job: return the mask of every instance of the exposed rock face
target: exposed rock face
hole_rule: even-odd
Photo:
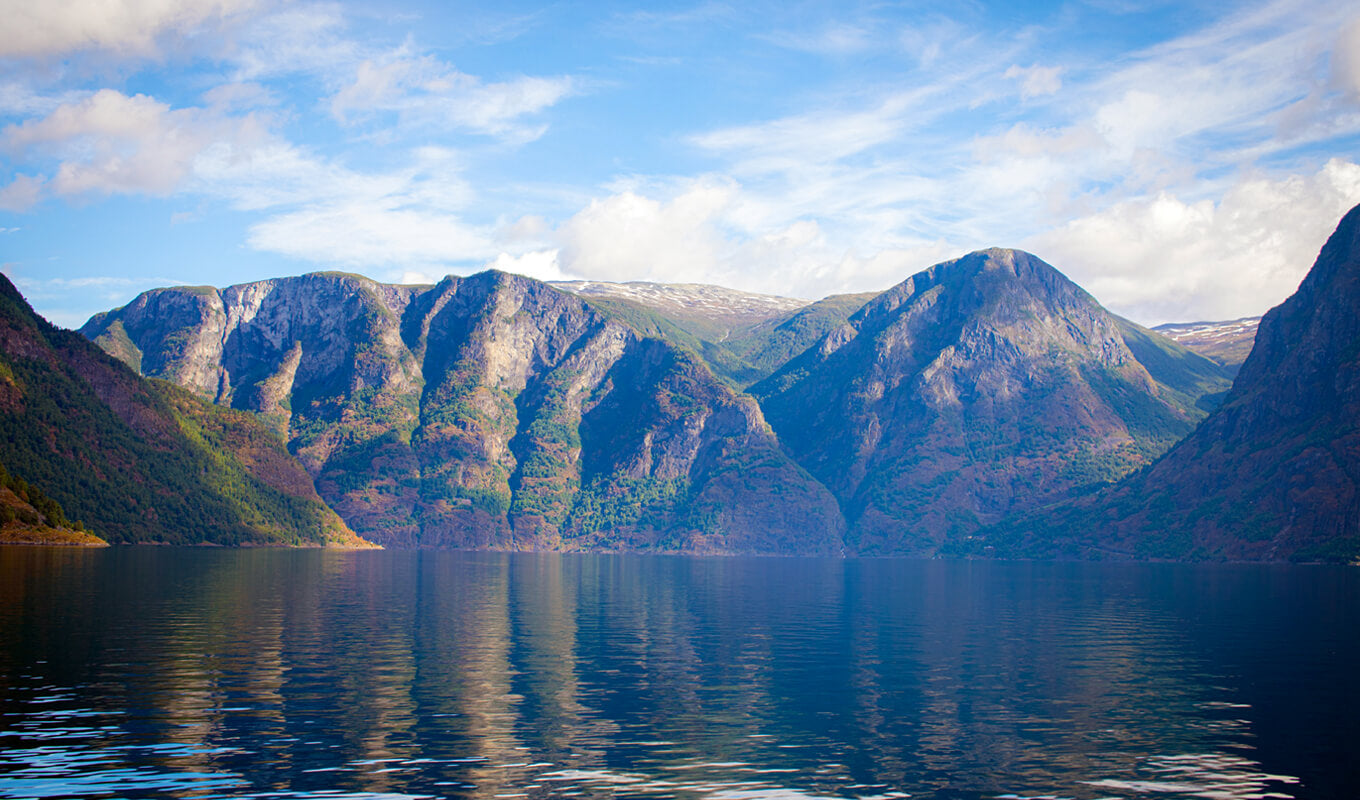
[[[1194,403],[1203,395],[1227,388],[1222,367],[1105,311],[1086,293],[1036,256],[1012,250],[987,250],[929,268],[870,301],[846,323],[752,389],[788,451],[834,492],[849,523],[848,546],[867,554],[927,554],[1010,513],[1062,499],[1090,484],[1112,480],[1154,459],[1205,415]]]
[[[37,485],[71,515],[111,542],[328,545],[365,546],[319,498],[305,470],[252,415],[214,406],[166,382],[145,380],[74,332],[57,329],[36,315],[6,278],[0,277],[0,459],[13,474]],[[201,363],[186,359],[185,374],[205,372]]]
[[[1223,404],[1155,465],[1088,502],[1072,505],[1011,530],[992,531],[985,542],[999,554],[1254,560],[1360,560],[1360,210],[1347,213],[1295,294],[1262,317],[1253,348]]]
[[[602,315],[577,298],[530,279],[488,271],[468,278],[447,278],[433,287],[389,286],[334,272],[260,282],[220,290],[166,289],[146,293],[124,308],[92,319],[81,331],[147,374],[164,376],[220,403],[259,412],[283,433],[324,497],[356,531],[386,545],[523,549],[646,549],[727,552],[839,552],[843,524],[832,496],[782,453],[754,401],[722,386],[696,358]]]

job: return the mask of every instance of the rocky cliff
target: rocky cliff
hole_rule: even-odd
[[[928,554],[1007,515],[1065,498],[1089,486],[1113,480],[1157,457],[1205,415],[1199,401],[1229,385],[1223,367],[1110,313],[1051,266],[1028,253],[990,249],[932,267],[878,296],[812,347],[752,389],[788,451],[835,494],[849,523],[848,546],[865,554]]]
[[[165,377],[217,403],[258,412],[285,438],[325,498],[357,532],[386,545],[521,549],[640,549],[698,552],[840,552],[843,523],[833,497],[782,452],[755,402],[724,387],[695,355],[639,333],[571,295],[536,281],[493,271],[422,287],[388,286],[354,275],[324,273],[216,289],[176,288],[147,292],[122,309],[92,319],[81,331],[111,353],[149,375]]]
[[[1150,468],[1095,497],[990,531],[968,550],[1003,555],[1195,559],[1360,561],[1360,211],[1357,207],[1344,217],[1295,294],[1261,318],[1253,347],[1224,402],[1187,437]]]
[[[49,528],[70,515],[110,542],[324,545],[365,546],[319,498],[303,468],[251,414],[215,407],[166,382],[145,380],[74,332],[57,329],[35,314],[8,280],[0,277],[0,461],[14,475],[42,492],[22,492],[31,506],[36,496],[51,497],[52,506],[39,508]]]

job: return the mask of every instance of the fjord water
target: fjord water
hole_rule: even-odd
[[[1360,783],[1360,573],[1342,568],[657,557],[427,552],[349,552],[116,548],[100,551],[0,549],[0,797],[397,797],[966,798],[1029,797],[1349,797]]]

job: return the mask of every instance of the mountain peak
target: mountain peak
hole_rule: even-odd
[[[793,455],[836,494],[851,526],[850,543],[865,553],[932,553],[944,542],[1008,513],[1063,498],[1084,484],[1111,480],[1147,462],[1182,436],[1202,414],[1185,391],[1203,380],[1216,390],[1228,385],[1220,367],[1110,313],[1048,263],[1022,250],[981,250],[917,273],[868,303],[843,326],[751,390],[761,398],[768,418]]]

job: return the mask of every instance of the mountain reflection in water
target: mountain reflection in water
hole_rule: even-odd
[[[1360,615],[1360,578],[1354,570],[1305,567],[1133,565],[712,558],[470,553],[239,551],[143,548],[78,551],[12,548],[0,551],[0,797],[370,798],[439,797],[921,798],[1341,797],[1360,782],[1360,694],[1355,633]]]

